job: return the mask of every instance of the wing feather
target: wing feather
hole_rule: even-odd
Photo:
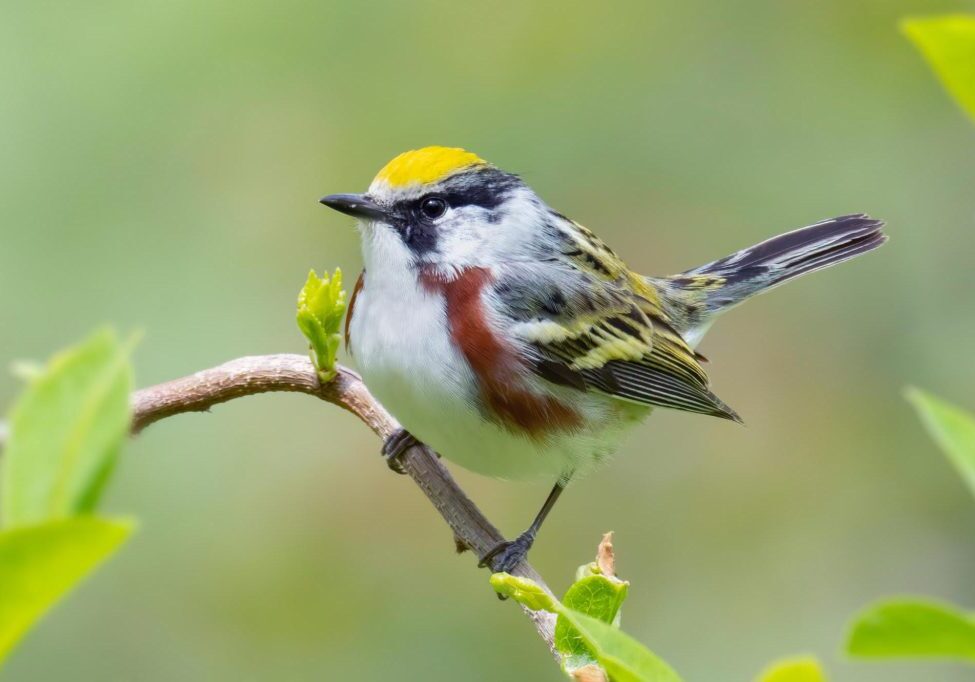
[[[513,263],[500,268],[494,289],[501,313],[511,323],[510,333],[522,343],[534,371],[547,381],[581,390],[595,390],[629,402],[718,416],[740,422],[739,415],[710,391],[708,378],[696,355],[667,319],[658,295],[646,280],[631,274],[617,257],[588,230],[571,231],[579,225],[568,222],[571,239],[559,258],[538,262]]]

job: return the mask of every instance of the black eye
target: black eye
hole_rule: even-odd
[[[422,200],[419,207],[420,211],[425,218],[429,220],[434,220],[443,216],[446,212],[448,205],[444,199],[439,197],[429,197]]]

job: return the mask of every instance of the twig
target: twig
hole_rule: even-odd
[[[337,377],[326,385],[320,383],[314,367],[307,357],[295,353],[240,358],[186,377],[137,391],[133,396],[133,433],[138,433],[154,422],[180,413],[209,410],[214,405],[244,396],[276,391],[299,392],[314,396],[343,408],[356,416],[383,440],[399,428],[399,424],[369,392],[359,375],[339,365]],[[423,445],[408,448],[402,459],[404,470],[423,492],[451,528],[459,545],[468,548],[478,557],[482,557],[504,537],[470,500],[432,450]],[[546,612],[524,611],[557,660],[554,644],[554,615]],[[511,573],[532,579],[548,590],[541,576],[524,560]]]

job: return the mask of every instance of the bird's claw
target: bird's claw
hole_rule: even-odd
[[[399,428],[384,441],[381,452],[387,463],[390,469],[399,474],[405,474],[406,472],[402,465],[401,458],[407,449],[419,443],[416,438],[403,428]]]
[[[535,540],[535,534],[527,530],[512,541],[502,541],[486,553],[481,559],[478,565],[480,567],[490,567],[493,573],[504,572],[509,572],[525,559]]]

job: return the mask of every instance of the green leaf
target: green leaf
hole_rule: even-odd
[[[537,611],[541,610],[555,613],[561,606],[553,596],[532,580],[505,573],[493,573],[490,578],[490,583],[497,593],[510,598],[529,609]]]
[[[313,360],[323,382],[330,381],[335,375],[334,365],[341,338],[340,332],[342,319],[346,309],[346,294],[342,287],[342,272],[338,268],[330,278],[326,271],[320,279],[312,269],[298,297],[296,320],[299,328],[309,341]]]
[[[94,517],[78,517],[6,530],[0,534],[0,646],[0,662],[24,633],[66,593],[119,548],[131,533],[134,523],[127,520],[113,520]]]
[[[944,86],[971,118],[975,121],[975,16],[965,15],[948,15],[935,17],[906,19],[901,24],[902,30],[921,52]]]
[[[568,589],[562,600],[563,606],[574,611],[600,620],[608,624],[613,623],[626,596],[628,583],[617,578],[596,574],[587,575],[595,564],[581,567],[580,572],[583,576]],[[555,644],[557,649],[563,656],[563,663],[568,672],[596,662],[581,635],[571,624],[565,616],[559,614],[555,630]]]
[[[907,397],[917,410],[928,432],[945,453],[967,484],[970,490],[975,494],[975,416],[955,406],[916,388],[907,390]]]
[[[79,345],[57,354],[37,377],[33,378],[13,409],[10,418],[10,435],[3,461],[2,500],[3,524],[8,527],[68,516],[92,510],[115,463],[118,451],[128,432],[130,421],[129,395],[132,389],[132,376],[129,360],[131,343],[121,346],[111,331],[101,331]]]
[[[613,626],[590,616],[562,607],[559,612],[575,629],[590,649],[597,661],[606,671],[614,682],[680,682],[680,678],[674,670],[640,643]]]
[[[826,682],[827,678],[817,660],[811,657],[798,657],[775,662],[763,671],[757,679],[757,682]]]
[[[848,637],[846,646],[847,652],[853,656],[875,658],[902,657],[933,657],[959,659],[975,662],[975,617],[961,611],[950,605],[920,600],[905,599],[885,602],[869,607],[857,616]]]
[[[534,581],[505,573],[494,573],[489,582],[499,594],[510,597],[530,610],[542,610],[558,614],[555,637],[556,648],[561,655],[564,667],[569,674],[586,666],[596,664],[604,669],[613,682],[680,682],[679,676],[664,662],[633,638],[623,633],[611,623],[615,620],[628,588],[628,584],[607,573],[613,573],[611,535],[605,535],[600,546],[600,555],[597,562],[580,567],[576,581],[566,593],[563,604]]]

